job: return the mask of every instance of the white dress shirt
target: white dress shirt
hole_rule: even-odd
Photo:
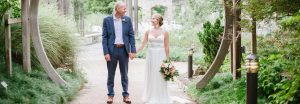
[[[123,34],[122,31],[123,33],[122,26],[122,19],[120,18],[121,19],[117,19],[115,15],[113,15],[114,25],[115,37],[116,35],[115,42],[113,43],[118,44],[124,44],[123,39]]]

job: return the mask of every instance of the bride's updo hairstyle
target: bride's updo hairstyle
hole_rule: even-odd
[[[164,25],[163,24],[163,17],[159,14],[154,14],[152,17],[156,19],[157,21],[158,19],[159,25],[160,26]]]

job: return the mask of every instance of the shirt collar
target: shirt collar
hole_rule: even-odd
[[[115,12],[113,15],[113,19],[116,20],[118,20],[116,16],[115,17]],[[121,19],[119,20],[122,20],[122,16]]]

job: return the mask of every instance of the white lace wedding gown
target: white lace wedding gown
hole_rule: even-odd
[[[148,35],[148,40],[149,46],[146,57],[145,79],[145,88],[143,96],[143,99],[144,103],[149,104],[171,104],[172,102],[169,96],[167,88],[167,83],[163,78],[163,77],[159,71],[160,69],[161,62],[166,58],[164,46],[164,32],[162,32],[156,37],[154,37],[154,35],[150,33]]]

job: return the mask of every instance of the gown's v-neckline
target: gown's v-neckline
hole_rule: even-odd
[[[164,31],[162,30],[163,31],[159,32],[159,36],[158,34],[156,38],[153,34],[154,33],[150,33],[150,35],[154,37],[155,39],[159,38],[162,34],[160,34]]]

